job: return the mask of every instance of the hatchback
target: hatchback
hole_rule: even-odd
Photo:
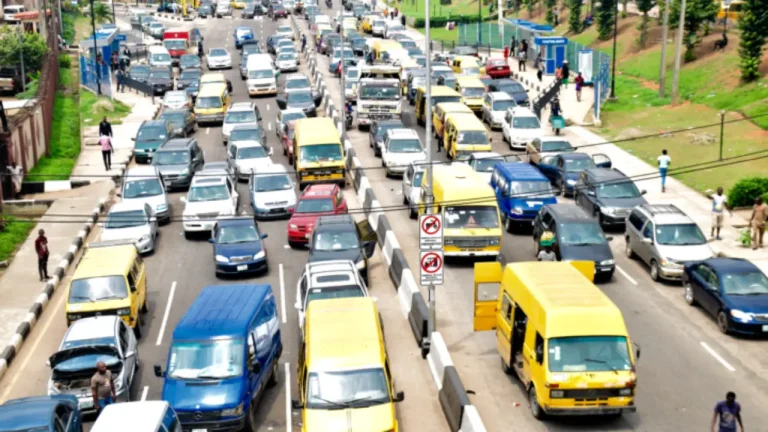
[[[231,218],[219,220],[212,229],[212,235],[209,241],[213,246],[213,252],[216,275],[235,275],[259,272],[268,273],[267,252],[262,240],[268,237],[266,233],[261,233],[255,221],[250,217],[243,218]]]

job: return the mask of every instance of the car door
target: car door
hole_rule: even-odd
[[[358,234],[360,238],[363,249],[364,255],[367,259],[373,256],[378,239],[378,236],[376,232],[372,227],[367,219],[364,219],[356,223]]]
[[[627,241],[629,246],[632,251],[642,242],[642,231],[647,219],[641,212],[636,210],[631,212],[627,220],[628,223],[625,226],[625,241]]]
[[[334,197],[335,207],[335,214],[346,214],[348,211],[348,206],[343,194],[342,188],[338,188]]]
[[[68,403],[59,403],[54,410],[54,418],[56,425],[55,429],[65,432],[81,432],[81,424],[79,416],[75,411],[73,406]]]
[[[151,238],[155,238],[157,234],[157,226],[158,222],[153,210],[148,203],[145,203],[144,208],[145,217],[146,217],[149,225]]]
[[[408,203],[412,186],[412,180],[414,172],[414,165],[410,165],[403,175],[402,186],[402,191],[404,202]]]
[[[529,164],[530,163],[534,165],[539,164],[541,156],[540,153],[542,148],[541,139],[536,138],[527,144],[527,150]]]
[[[641,238],[634,249],[636,254],[647,264],[649,263],[652,257],[652,253],[654,238],[654,225],[653,221],[648,221],[643,227],[641,234]],[[647,243],[649,240],[651,243]]]
[[[233,172],[237,173],[236,159],[237,151],[237,144],[230,142],[228,146],[226,160],[229,167]]]
[[[195,124],[196,124],[194,115],[192,111],[188,110],[185,115],[185,131],[189,134],[194,133]]]
[[[276,117],[275,122],[275,130],[278,137],[282,138],[283,133],[282,122],[282,111],[279,111]]]
[[[719,310],[720,300],[719,288],[716,283],[717,282],[713,271],[708,265],[702,263],[697,266],[696,270],[693,274],[693,278],[695,283],[694,288],[694,295],[700,306],[714,317]]]
[[[225,179],[227,186],[228,190],[229,189],[233,207],[234,211],[233,214],[236,214],[237,212],[238,207],[239,195],[229,178]]]
[[[123,320],[117,320],[118,341],[120,345],[120,349],[124,358],[124,370],[127,374],[126,384],[130,390],[130,385],[133,381],[137,363],[137,346],[136,338],[134,334]]]
[[[558,176],[558,171],[557,162],[560,156],[556,155],[550,155],[542,158],[538,164],[537,167],[542,174],[549,179],[549,180],[553,185],[557,184]]]
[[[593,211],[593,207],[591,207],[587,198],[590,185],[586,173],[581,173],[577,181],[576,187],[574,189],[574,199],[577,205],[581,207],[591,215]]]

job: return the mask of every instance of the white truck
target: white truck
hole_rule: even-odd
[[[399,68],[395,66],[380,66],[376,65],[370,66],[362,66],[361,78],[357,90],[357,121],[358,127],[368,127],[375,121],[397,119],[402,115],[401,89],[401,82],[399,78]]]

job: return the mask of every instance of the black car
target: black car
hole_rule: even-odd
[[[276,35],[270,35],[267,39],[266,46],[267,44],[267,50],[269,54],[276,54],[276,50],[278,45],[278,42],[282,39],[288,39],[284,36],[275,34]]]
[[[182,90],[187,89],[191,85],[198,82],[203,73],[202,69],[198,68],[189,68],[181,71],[177,80],[177,90]]]
[[[309,253],[308,262],[314,262],[334,260],[349,260],[354,262],[364,281],[368,284],[368,259],[373,256],[377,241],[377,235],[367,220],[356,223],[351,215],[343,214],[344,215],[320,216],[317,221],[309,243]]]
[[[187,84],[184,90],[195,102],[199,91],[199,80],[197,80]]]
[[[195,54],[185,54],[180,57],[179,62],[179,69],[182,71],[192,68],[193,69],[198,69],[202,68],[202,64],[199,56]]]
[[[341,45],[341,35],[337,33],[326,33],[321,39],[320,43],[319,52],[328,56],[333,52],[333,47]]]
[[[131,139],[135,142],[135,148],[134,155],[136,163],[147,163],[151,162],[155,151],[163,144],[172,138],[173,133],[173,129],[170,123],[166,120],[148,120],[141,123],[136,136]]]
[[[303,111],[307,117],[316,117],[317,113],[316,109],[320,102],[319,94],[314,94],[310,91],[292,91],[282,95],[278,96],[276,100],[278,105],[281,110],[288,109],[299,109]]]
[[[589,214],[597,218],[601,226],[606,227],[613,226],[624,227],[626,219],[633,208],[642,204],[646,204],[646,200],[642,197],[647,191],[639,191],[633,181],[619,170],[606,168],[591,168],[582,172],[576,184],[574,195],[575,202]]]
[[[542,233],[548,231],[554,234],[555,242],[552,248],[559,261],[595,261],[595,280],[606,281],[611,279],[615,269],[615,261],[608,242],[612,240],[612,237],[606,237],[598,223],[588,214],[584,210],[573,204],[549,204],[542,207],[533,222],[533,238],[535,246],[535,254],[538,255],[540,241]]]
[[[167,109],[162,112],[158,119],[170,122],[175,137],[186,137],[194,133],[196,129],[196,123],[194,115],[190,109],[175,109],[177,110]]]
[[[147,82],[152,86],[155,95],[164,95],[168,91],[174,90],[174,82],[172,68],[164,67],[154,67],[150,69],[149,77]]]
[[[496,92],[498,91],[507,93],[513,98],[518,106],[523,106],[528,107],[530,103],[528,92],[518,81],[511,79],[499,79],[497,80],[492,80],[488,87],[488,92]]]
[[[406,127],[401,120],[387,120],[383,121],[377,121],[372,124],[369,130],[369,146],[373,148],[375,156],[380,157],[383,144],[387,131],[391,129],[402,128]]]
[[[197,12],[197,16],[200,18],[207,18],[213,15],[213,8],[210,6],[212,5],[204,4],[199,7],[199,8]]]
[[[146,83],[148,80],[150,72],[150,66],[146,65],[137,64],[132,66],[128,71],[128,77],[132,79],[137,81]]]

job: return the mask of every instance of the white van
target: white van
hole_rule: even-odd
[[[399,33],[406,34],[406,30],[404,26],[400,22],[399,20],[394,21],[390,20],[391,21],[386,21],[386,28],[384,34],[384,39],[391,39],[395,34]]]
[[[246,76],[249,95],[252,96],[267,94],[277,94],[277,72],[274,70],[272,57],[268,54],[252,54],[248,56],[246,67]]]
[[[149,65],[152,67],[172,67],[172,59],[168,50],[163,46],[150,46],[149,49]]]
[[[15,24],[19,22],[19,20],[14,18],[14,14],[25,12],[25,7],[22,5],[9,5],[4,7],[3,8],[3,19],[6,23],[11,24]]]
[[[532,110],[520,106],[509,108],[506,113],[502,125],[503,138],[510,144],[510,149],[517,150],[526,150],[527,144],[535,139],[544,135],[541,123]]]
[[[180,422],[176,414],[167,401],[136,401],[109,405],[104,408],[91,428],[91,432],[181,432],[182,430]]]
[[[140,29],[142,23],[141,21],[143,16],[149,16],[149,12],[145,10],[131,9],[130,12],[131,15],[130,18],[131,27],[135,29]]]

